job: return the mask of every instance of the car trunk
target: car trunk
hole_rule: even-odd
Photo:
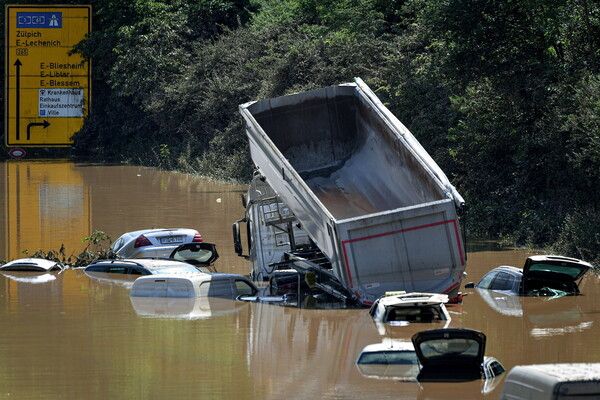
[[[528,259],[523,269],[522,292],[526,295],[562,295],[566,294],[571,295],[579,294],[578,282],[591,267],[583,264],[572,263],[564,260],[548,258],[540,261]]]
[[[434,381],[459,382],[476,380],[482,378],[482,364],[484,356],[486,338],[484,334],[480,332],[466,329],[437,329],[415,333],[412,339],[418,358],[422,368],[417,378],[420,382]]]

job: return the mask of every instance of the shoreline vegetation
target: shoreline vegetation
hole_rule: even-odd
[[[110,247],[112,241],[111,237],[102,231],[96,230],[89,237],[82,238],[82,242],[87,244],[83,250],[78,254],[66,255],[64,244],[57,250],[44,250],[40,249],[30,254],[29,249],[22,250],[23,257],[18,258],[41,258],[57,262],[65,269],[83,267],[99,259],[110,259],[119,258],[115,252]],[[1,265],[13,260],[0,260]]]
[[[470,237],[487,237],[513,245],[541,248],[600,264],[600,65],[600,3],[587,0],[519,0],[509,1],[475,0],[136,0],[63,1],[63,4],[93,4],[92,34],[72,50],[93,61],[93,108],[81,131],[73,137],[74,147],[60,153],[78,160],[127,163],[195,174],[224,181],[249,182],[253,170],[238,104],[351,81],[360,76],[426,148],[468,203],[466,226]],[[10,4],[55,4],[47,0],[14,0]],[[4,15],[0,16],[0,32],[4,33]]]

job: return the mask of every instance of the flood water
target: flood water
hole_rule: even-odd
[[[218,299],[132,299],[122,282],[92,280],[77,269],[40,276],[24,273],[0,276],[0,399],[195,399],[445,399],[498,398],[503,378],[490,382],[420,384],[413,381],[405,382],[385,371],[367,372],[359,370],[354,362],[364,346],[388,340],[408,340],[417,331],[440,327],[434,324],[412,324],[381,333],[365,310],[307,310]],[[84,246],[80,239],[99,229],[114,238],[127,231],[152,227],[186,227],[198,229],[206,241],[216,243],[220,256],[215,266],[222,272],[249,273],[248,263],[233,252],[231,224],[244,215],[240,196],[246,187],[212,182],[185,175],[137,167],[46,162],[10,161],[1,165],[0,178],[3,204],[0,259],[9,260],[23,257],[22,251],[58,249],[63,243],[68,254],[77,254]],[[566,362],[600,362],[600,281],[590,273],[582,284],[582,296],[552,299],[534,298],[486,297],[470,289],[462,305],[450,307],[451,326],[475,329],[487,334],[487,355],[496,357],[507,369],[520,364]],[[467,281],[477,281],[485,272],[498,265],[520,265],[533,251],[501,248],[491,243],[468,241]]]

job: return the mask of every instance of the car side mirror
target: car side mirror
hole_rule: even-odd
[[[469,282],[465,284],[464,287],[465,288],[474,288],[475,286],[474,282]]]

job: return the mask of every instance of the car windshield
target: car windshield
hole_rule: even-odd
[[[480,344],[476,340],[465,338],[457,338],[453,339],[441,338],[440,339],[428,340],[420,344],[420,349],[424,357],[429,359],[438,357],[449,356],[458,356],[477,357],[479,353],[479,348]]]
[[[577,266],[563,265],[550,264],[540,263],[536,263],[529,266],[529,273],[536,272],[545,272],[569,275],[572,279],[576,279],[582,272],[582,268]]]
[[[185,266],[177,267],[169,267],[161,268],[159,267],[155,269],[153,269],[153,274],[170,274],[191,273],[197,273],[201,271],[195,267],[191,265],[189,267]]]
[[[493,280],[496,275],[497,275],[496,271],[493,271],[484,276],[478,284],[477,287],[484,289],[488,289],[488,288],[490,284]]]
[[[430,322],[434,321],[438,321],[442,319],[442,317],[439,306],[430,306],[408,307],[404,306],[402,307],[396,307],[390,308],[386,318],[386,322],[399,321]]]
[[[192,249],[179,250],[174,256],[174,259],[185,261],[191,260],[196,261],[201,263],[205,263],[209,261],[213,256],[213,252],[207,249],[202,249],[197,251],[193,251]]]

